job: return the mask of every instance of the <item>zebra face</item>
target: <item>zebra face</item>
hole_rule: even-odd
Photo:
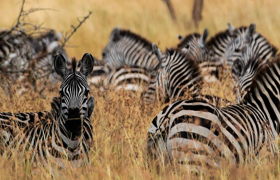
[[[206,42],[208,35],[208,29],[205,29],[202,35],[197,34],[195,33],[184,38],[178,46],[179,49],[181,49],[181,51],[185,53],[190,57],[194,59],[199,62],[209,61],[210,59],[210,54],[208,49],[206,46]]]
[[[238,33],[234,35],[236,37],[227,45],[224,56],[224,60],[226,61],[226,64],[232,66],[234,61],[236,60],[240,60],[242,57],[242,50],[246,45],[247,44],[251,44],[253,37],[253,36],[255,33],[255,26],[256,25],[252,24],[246,29],[245,33],[238,34],[239,32],[235,32]]]
[[[79,133],[81,129],[81,120],[90,116],[94,108],[94,98],[88,98],[90,88],[87,82],[88,75],[92,72],[94,64],[94,58],[87,52],[83,57],[80,63],[80,71],[76,71],[76,61],[72,62],[72,66],[73,72],[70,71],[67,67],[65,59],[62,55],[57,55],[54,60],[54,66],[56,71],[63,79],[62,83],[60,87],[60,94],[61,102],[60,109],[62,121],[60,122],[65,126],[66,130],[73,132],[77,131]]]

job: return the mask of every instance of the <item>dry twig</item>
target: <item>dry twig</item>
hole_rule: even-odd
[[[67,42],[77,30],[90,16],[92,13],[92,11],[89,11],[88,15],[83,18],[83,20],[79,20],[78,18],[79,24],[76,26],[71,25],[72,30],[68,36],[67,35],[69,32],[66,33],[66,37],[64,37],[64,41],[62,43],[61,47],[63,48]]]

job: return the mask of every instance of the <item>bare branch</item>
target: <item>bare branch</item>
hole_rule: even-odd
[[[65,38],[64,36],[64,40],[61,46],[63,48],[67,42],[71,37],[83,23],[89,18],[92,13],[92,11],[89,11],[89,14],[83,18],[84,19],[80,21],[78,18],[79,23],[76,27],[72,25],[71,26],[72,30],[71,33],[69,32],[66,32],[66,36]],[[70,33],[68,36],[67,35],[69,33]]]
[[[175,11],[171,2],[171,0],[163,0],[166,4],[168,8],[170,14],[173,21],[176,22],[176,18]]]
[[[17,28],[18,28],[21,23],[20,19],[21,19],[23,11],[25,10],[23,10],[24,8],[25,0],[22,0],[22,4],[21,7],[20,12],[17,19],[16,25],[11,28],[10,30],[5,33],[3,33],[0,37],[1,38],[2,38],[9,34]]]
[[[23,12],[22,15],[24,17],[25,17],[32,13],[39,11],[44,11],[46,10],[50,11],[48,10],[55,11],[57,10],[50,8],[32,8],[28,10]]]

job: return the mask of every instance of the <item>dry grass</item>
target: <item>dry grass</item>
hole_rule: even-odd
[[[165,167],[158,173],[155,166],[149,163],[146,153],[146,134],[151,121],[164,106],[160,104],[152,106],[143,106],[139,94],[134,94],[123,92],[116,92],[100,93],[92,87],[92,93],[95,97],[96,107],[92,120],[94,131],[94,146],[89,154],[90,165],[76,169],[56,170],[54,179],[184,179],[190,175],[182,169],[178,171],[176,166]],[[82,0],[78,1],[70,0],[49,0],[47,1],[29,1],[26,7],[44,7],[56,9],[56,11],[47,11],[39,12],[30,17],[32,22],[43,23],[45,27],[53,28],[59,31],[69,31],[71,23],[75,26],[77,17],[85,16],[89,10],[93,10],[93,14],[71,39],[67,51],[69,55],[81,58],[85,52],[89,52],[100,59],[102,50],[108,41],[111,30],[116,26],[129,29],[158,44],[163,51],[165,47],[175,46],[178,42],[176,34],[186,34],[196,31],[191,22],[191,15],[192,1],[172,0],[178,20],[177,25],[172,22],[165,5],[161,0],[143,0],[139,1],[125,0],[120,1],[112,0]],[[226,23],[230,22],[235,26],[248,25],[252,22],[256,23],[258,32],[260,32],[276,46],[280,48],[280,41],[278,41],[280,33],[276,30],[280,29],[280,12],[278,8],[280,4],[277,0],[268,0],[251,1],[231,0],[225,1],[211,0],[204,3],[203,19],[198,30],[201,33],[206,26],[209,30],[211,35],[226,28]],[[197,176],[198,179],[210,179],[211,175],[218,179],[279,179],[280,167],[279,158],[267,159],[267,152],[263,152],[262,158],[256,158],[255,162],[238,168],[226,166],[213,170],[213,172],[207,171],[204,176]],[[46,92],[46,99],[42,99],[37,93],[30,93],[21,97],[15,96],[11,101],[1,90],[0,97],[0,111],[22,112],[27,111],[40,111],[50,109],[50,101],[52,97],[58,95],[58,91]],[[29,165],[16,158],[9,159],[5,156],[0,158],[0,179],[40,179],[51,178],[41,167],[31,171]],[[0,28],[5,27],[9,28],[17,17],[20,6],[20,0],[4,0],[1,4],[0,9],[1,15]],[[233,101],[232,84],[229,77],[225,77],[221,84],[212,85],[205,85],[203,92],[209,94],[213,94]]]

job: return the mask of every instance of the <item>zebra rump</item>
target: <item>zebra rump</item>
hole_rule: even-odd
[[[216,107],[203,101],[196,100],[185,100],[177,101],[165,107],[153,120],[149,128],[147,141],[149,154],[153,157],[158,158],[162,157],[166,160],[171,160],[179,163],[192,171],[200,172],[205,167],[219,167],[220,163],[224,160],[231,164],[243,164],[253,159],[265,146],[273,154],[278,153],[276,139],[279,135],[280,114],[279,109],[280,100],[279,96],[280,86],[280,57],[271,61],[268,65],[261,67],[254,77],[248,92],[241,103],[221,108]]]

